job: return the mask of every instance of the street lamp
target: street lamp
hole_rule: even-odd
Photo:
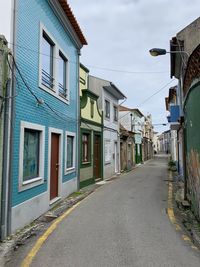
[[[153,48],[149,50],[149,52],[152,56],[156,56],[165,55],[167,53],[171,54],[176,53],[183,53],[187,55],[189,58],[189,56],[188,52],[180,50],[181,51],[166,51],[165,49],[157,48]]]
[[[184,172],[183,170],[184,182],[184,200],[187,200],[187,186],[186,169],[186,156],[185,145],[184,145],[186,140],[185,140],[186,138],[183,130],[182,136],[182,140],[183,158],[183,166]],[[153,48],[149,50],[150,54],[155,57],[156,56],[165,55],[166,53],[173,54],[177,53],[178,54],[182,54],[182,53],[187,55],[187,56],[189,60],[189,56],[190,56],[188,52],[180,50],[181,51],[169,51],[169,52],[164,49],[158,48]],[[187,65],[187,64],[184,60],[185,68]],[[184,130],[184,125],[183,128]]]

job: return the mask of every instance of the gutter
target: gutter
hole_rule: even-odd
[[[8,177],[9,167],[9,118],[9,99],[10,93],[9,95],[10,89],[10,78],[7,82],[6,86],[5,103],[4,123],[4,132],[3,137],[4,135],[3,142],[4,142],[3,149],[3,157],[2,186],[2,190],[1,209],[1,240],[5,239],[8,233],[7,216],[7,210],[9,195],[8,197],[8,192],[9,182],[7,178]]]
[[[77,74],[77,87],[78,91],[77,96],[77,120],[78,118],[77,123],[77,156],[77,191],[81,190],[80,189],[80,155],[79,151],[81,150],[80,143],[80,132],[81,122],[80,117],[81,119],[80,101],[80,84],[79,80],[80,74],[80,55],[81,53],[79,49],[77,55],[78,53]]]

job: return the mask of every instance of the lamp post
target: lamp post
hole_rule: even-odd
[[[178,51],[166,51],[165,49],[159,48],[153,48],[149,50],[149,52],[151,55],[152,56],[156,57],[154,56],[166,55],[167,53],[172,54],[181,53],[186,54],[189,58],[189,56],[188,52],[182,50]]]
[[[182,156],[183,163],[183,169],[184,187],[184,200],[187,200],[187,186],[186,169],[186,155],[185,146],[186,138],[184,130],[185,132],[184,119],[182,123],[181,122],[182,130],[182,143],[183,157]],[[155,57],[157,56],[166,55],[167,53],[172,54],[183,54],[187,55],[187,59],[190,56],[188,52],[182,50],[178,51],[166,51],[165,49],[159,48],[153,48],[149,50],[150,55]],[[184,64],[186,65],[185,61]]]

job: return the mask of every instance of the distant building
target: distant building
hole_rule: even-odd
[[[119,121],[118,110],[119,104],[119,100],[124,100],[126,97],[112,82],[95,77],[89,75],[89,89],[97,95],[99,96],[97,101],[99,106],[100,110],[103,110],[104,117],[103,120],[103,152],[104,150],[103,157],[103,175],[104,179],[111,177],[119,173],[120,171],[120,144]]]
[[[120,106],[120,115],[119,119],[122,126],[127,130],[134,133],[134,145],[135,143],[134,151],[135,163],[137,164],[142,162],[142,148],[143,132],[144,120],[144,116],[139,109],[131,109],[124,106]]]

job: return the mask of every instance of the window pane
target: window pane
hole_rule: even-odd
[[[67,168],[75,167],[73,165],[73,141],[74,137],[72,136],[67,136]]]
[[[42,47],[42,56],[41,54],[42,60],[42,82],[44,85],[52,88],[53,86],[53,46],[51,42],[48,39],[44,33],[43,32]]]
[[[114,120],[117,121],[118,119],[118,110],[116,106],[114,106]]]
[[[106,100],[105,101],[105,115],[108,119],[110,116],[110,102]]]
[[[87,134],[83,134],[82,137],[82,162],[89,162],[89,135]]]
[[[23,181],[25,181],[39,176],[39,138],[40,132],[38,131],[27,129],[25,129],[24,136],[24,149],[23,168]]]
[[[65,97],[67,97],[67,90],[66,85],[67,85],[66,81],[67,71],[67,61],[64,57],[60,51],[59,55],[59,59],[58,68],[59,68],[58,73],[58,79],[59,91],[60,95],[61,95]]]
[[[95,117],[94,116],[94,101],[91,101],[91,118]]]

